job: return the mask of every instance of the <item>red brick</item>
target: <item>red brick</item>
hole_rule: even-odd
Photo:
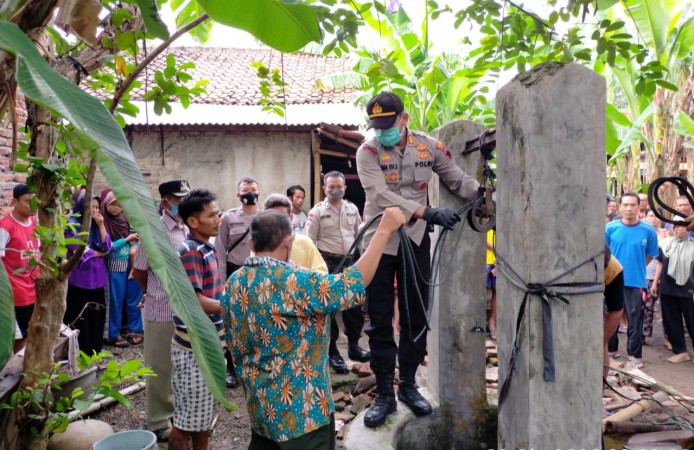
[[[27,178],[27,175],[25,174],[16,174],[14,177],[14,181],[20,183],[25,183]]]
[[[10,174],[0,174],[0,182],[9,182],[14,180],[14,175]]]

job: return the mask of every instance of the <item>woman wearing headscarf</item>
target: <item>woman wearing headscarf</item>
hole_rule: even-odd
[[[130,255],[132,246],[134,250],[138,237],[137,233],[133,233],[120,205],[112,192],[108,192],[104,197],[101,207],[105,227],[113,242],[111,251],[107,257],[107,262],[109,285],[109,327],[108,338],[110,344],[119,347],[124,347],[128,345],[128,341],[133,344],[141,344],[143,327],[141,313],[138,305],[142,296],[142,290],[135,280],[129,276],[131,269]],[[124,337],[120,335],[123,322],[123,313],[126,314],[128,334]]]
[[[665,331],[672,345],[673,356],[667,360],[672,363],[681,363],[691,359],[687,351],[683,322],[685,323],[693,345],[694,345],[694,277],[692,273],[694,269],[694,238],[690,237],[685,226],[673,226],[674,236],[663,239],[659,244],[658,263],[654,280],[651,290],[653,295],[660,294]]]
[[[111,249],[111,241],[104,225],[104,221],[99,209],[100,203],[96,196],[91,199],[92,218],[86,247],[80,261],[69,276],[64,323],[79,331],[78,341],[80,349],[89,355],[100,352],[102,347],[106,313],[105,302],[105,287],[108,282],[107,272],[104,257]],[[65,233],[66,238],[73,238],[82,231],[82,218],[84,211],[85,204],[84,194],[81,194],[75,203],[73,213],[68,220],[71,226]],[[76,252],[77,245],[68,245],[68,259]]]

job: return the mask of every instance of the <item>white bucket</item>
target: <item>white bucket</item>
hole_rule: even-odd
[[[119,432],[105,437],[93,444],[92,450],[151,450],[156,448],[156,435],[150,431],[146,430],[132,430]]]

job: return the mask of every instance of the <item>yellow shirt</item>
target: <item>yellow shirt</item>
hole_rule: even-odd
[[[488,246],[486,252],[486,264],[488,265],[495,264],[496,261],[495,254],[492,250],[490,250],[489,246],[495,247],[495,230],[489,230],[487,234],[487,242]]]
[[[327,273],[328,269],[326,264],[317,248],[313,242],[308,236],[296,233],[290,256],[290,261],[301,267],[313,270]]]
[[[300,267],[321,272],[328,273],[328,269],[326,264],[320,253],[314,243],[307,235],[295,234],[295,239],[291,249],[290,261]],[[250,256],[253,257],[255,253],[251,252]]]

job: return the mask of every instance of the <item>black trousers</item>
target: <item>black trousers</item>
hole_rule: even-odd
[[[330,423],[301,436],[281,442],[276,442],[252,432],[251,439],[248,450],[332,450],[336,448],[335,442],[336,438],[334,415],[330,415]]]
[[[644,305],[641,288],[635,287],[624,287],[624,308],[627,314],[628,327],[627,334],[627,353],[629,357],[642,358],[642,350],[644,311],[643,305]],[[618,331],[617,329],[608,342],[608,352],[617,352],[619,344]]]
[[[396,354],[401,366],[417,366],[422,362],[426,353],[426,307],[428,307],[428,287],[414,276],[408,269],[407,280],[403,280],[403,256],[400,249],[397,256],[382,254],[375,276],[367,289],[367,311],[370,317],[364,332],[368,335],[371,354],[370,365],[375,374],[391,374],[395,371]],[[431,270],[430,251],[430,237],[426,233],[419,247],[411,241],[414,252],[414,257],[425,280],[429,280]],[[395,342],[392,323],[394,305],[394,282],[397,276],[398,287],[398,305],[400,317],[400,332],[399,349]],[[420,293],[423,305],[420,302],[416,291]],[[421,333],[421,337],[415,342],[414,338]]]
[[[341,311],[344,325],[344,331],[350,345],[357,345],[364,323],[364,314],[361,306],[360,306]],[[339,354],[336,343],[339,336],[339,330],[335,313],[331,317],[331,330],[329,351],[329,355],[332,356]],[[336,255],[320,252],[325,261],[330,273],[334,272],[342,258]],[[353,264],[353,260],[348,259],[340,270],[341,273],[347,267]]]
[[[68,289],[66,297],[66,309],[63,322],[75,329],[79,330],[78,341],[80,349],[88,355],[101,352],[102,348],[106,314],[105,299],[105,288],[89,289],[85,289],[72,285],[68,285]]]
[[[666,294],[661,294],[661,302],[663,321],[665,332],[672,345],[672,350],[674,354],[678,354],[687,352],[683,321],[686,325],[687,331],[694,346],[694,301],[691,297],[687,298],[671,296]]]

